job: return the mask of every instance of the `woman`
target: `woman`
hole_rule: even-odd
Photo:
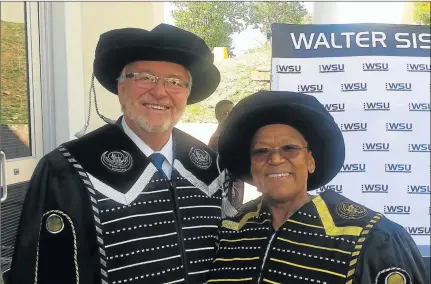
[[[219,141],[220,163],[230,171],[244,180],[251,180],[261,193],[261,197],[244,205],[236,217],[223,220],[219,230],[218,252],[209,275],[208,283],[314,283],[339,284],[343,283],[378,284],[424,284],[428,282],[422,258],[415,244],[404,228],[390,221],[383,216],[332,191],[327,191],[314,197],[307,192],[319,188],[333,179],[343,165],[345,152],[343,136],[333,118],[313,96],[295,93],[263,91],[246,98],[236,105],[226,122]]]

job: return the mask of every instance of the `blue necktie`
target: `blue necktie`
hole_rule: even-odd
[[[165,158],[164,157],[161,153],[153,153],[150,157],[151,160],[154,165],[158,171],[163,172],[162,167],[163,162]]]

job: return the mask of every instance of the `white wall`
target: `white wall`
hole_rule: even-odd
[[[24,2],[1,2],[0,4],[1,20],[4,21],[18,23],[24,23],[24,13],[23,15],[24,7]]]
[[[372,2],[314,2],[313,15],[313,23],[318,24],[336,24],[359,23],[376,23],[409,24],[413,24],[413,2]]]

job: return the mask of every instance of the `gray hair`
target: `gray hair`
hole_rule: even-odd
[[[116,80],[120,83],[124,82],[124,81],[126,78],[126,67],[128,66],[125,66],[122,70],[120,75]]]

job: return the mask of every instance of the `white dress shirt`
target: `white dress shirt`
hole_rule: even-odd
[[[171,179],[173,160],[173,147],[172,132],[169,139],[167,143],[163,147],[160,151],[155,151],[150,148],[145,142],[130,129],[123,117],[121,124],[126,134],[137,146],[147,157],[156,152],[161,153],[165,158],[162,165],[162,169],[168,178]]]

